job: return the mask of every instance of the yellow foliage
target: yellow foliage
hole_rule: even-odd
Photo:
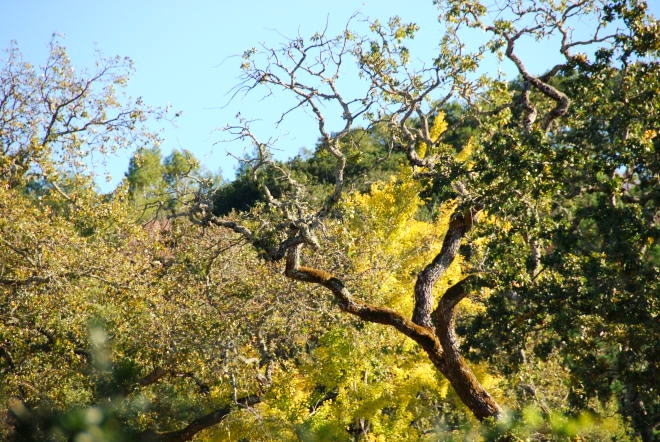
[[[429,131],[430,138],[433,142],[437,142],[439,138],[446,130],[448,126],[443,112],[439,112],[435,118],[431,127]],[[424,157],[431,153],[428,148],[427,143],[421,142],[418,149],[418,154],[422,157]]]
[[[360,274],[367,285],[364,289],[374,302],[381,302],[408,315],[412,310],[415,275],[427,265],[439,251],[444,236],[448,228],[450,216],[455,206],[454,202],[445,203],[435,220],[431,222],[416,219],[417,212],[424,202],[420,196],[424,185],[412,178],[410,171],[402,170],[387,181],[372,185],[369,193],[351,195],[344,201],[344,205],[349,233],[354,238],[349,251],[356,273]],[[436,286],[435,292],[440,294],[462,278],[460,258],[457,258]]]
[[[464,162],[468,161],[471,156],[476,148],[475,143],[473,138],[470,138],[460,152],[456,154],[455,159],[460,162]]]
[[[460,406],[460,402],[450,390],[448,382],[429,361],[417,345],[391,328],[370,324],[360,330],[345,329],[315,349],[311,363],[316,368],[302,367],[300,372],[315,377],[315,382],[339,393],[335,399],[325,402],[314,412],[313,418],[307,417],[308,430],[315,434],[328,430],[328,423],[332,422],[345,430],[358,417],[369,420],[371,441],[385,435],[391,440],[418,440],[424,436],[416,432],[413,423],[426,418],[431,423],[436,416],[424,415],[430,412],[429,401],[445,398]],[[416,275],[427,265],[440,250],[455,204],[450,201],[443,206],[434,221],[426,221],[415,218],[424,202],[420,195],[424,189],[423,184],[413,178],[409,170],[401,170],[386,181],[373,184],[368,193],[355,193],[344,199],[343,206],[345,215],[344,234],[350,237],[348,251],[355,273],[360,275],[355,291],[357,296],[370,302],[391,307],[409,317],[412,313]],[[438,282],[434,290],[438,297],[463,277],[461,258],[457,258]],[[499,379],[488,374],[485,366],[476,366],[475,373],[484,385],[499,396]],[[483,307],[478,303],[464,302],[460,309],[473,312]],[[434,123],[435,137],[443,130],[444,118],[436,118]],[[313,401],[314,391],[307,391],[308,401]],[[465,148],[465,159],[469,156],[472,146]],[[301,398],[293,396],[286,401],[297,402]]]

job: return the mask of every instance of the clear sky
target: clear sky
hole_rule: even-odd
[[[45,60],[48,42],[54,32],[62,35],[74,65],[82,67],[93,63],[95,48],[108,56],[129,56],[134,60],[136,69],[127,92],[132,96],[142,96],[147,104],[154,106],[172,105],[173,109],[182,112],[175,125],[165,123],[163,127],[164,142],[161,149],[166,153],[175,148],[189,148],[211,170],[231,179],[236,163],[226,152],[240,153],[240,146],[226,143],[215,144],[223,137],[215,130],[230,122],[239,109],[246,117],[262,118],[266,121],[279,110],[277,100],[259,101],[257,96],[234,100],[229,106],[222,108],[228,99],[227,93],[238,81],[240,59],[234,56],[259,43],[276,44],[283,41],[284,36],[308,35],[322,28],[328,19],[330,31],[338,31],[356,10],[368,17],[384,20],[393,15],[418,23],[422,29],[416,40],[421,56],[432,54],[439,36],[436,24],[437,11],[430,0],[412,0],[405,4],[399,0],[368,0],[360,1],[338,0],[331,2],[288,0],[272,1],[178,0],[0,0],[0,47],[5,48],[15,39],[26,60],[38,65]],[[282,156],[294,156],[302,147],[313,148],[317,135],[309,119],[302,115],[289,121]],[[102,184],[103,190],[111,190],[126,170],[130,151],[110,161],[109,169],[115,180],[110,184]],[[552,62],[540,47],[526,47],[526,52],[537,71]]]

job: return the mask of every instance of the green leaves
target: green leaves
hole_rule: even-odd
[[[405,42],[415,37],[417,26],[397,19],[372,23],[369,37],[346,31],[334,39],[315,33],[308,48],[300,37],[274,52],[245,51],[242,61],[249,89],[266,84],[296,94],[312,111],[324,139],[313,151],[284,163],[274,162],[265,145],[257,143],[259,158],[247,162],[235,181],[215,188],[213,208],[204,201],[214,182],[189,151],[176,151],[163,159],[155,136],[139,128],[153,113],[139,101],[125,102],[117,95],[132,67],[128,59],[104,59],[92,74],[76,74],[65,50],[55,41],[41,71],[23,63],[13,47],[0,77],[0,151],[0,397],[20,423],[2,431],[51,437],[44,428],[57,428],[62,438],[106,433],[118,438],[174,432],[215,413],[213,437],[358,438],[418,439],[424,437],[522,438],[625,437],[624,415],[650,441],[659,408],[655,374],[660,252],[657,223],[659,82],[657,23],[647,16],[642,2],[582,3],[571,6],[563,2],[506,3],[495,19],[479,1],[450,1],[442,11],[446,33],[432,62],[417,70]],[[284,279],[277,263],[265,262],[235,234],[216,226],[199,226],[178,215],[192,202],[206,214],[239,218],[258,236],[257,248],[273,249],[292,231],[314,234],[320,247],[306,250],[303,259],[340,275],[359,300],[411,314],[415,276],[438,252],[454,206],[482,215],[436,288],[437,295],[469,273],[486,286],[474,288],[457,309],[459,341],[475,364],[475,377],[514,410],[500,420],[475,429],[455,393],[415,345],[393,330],[348,320],[322,292]],[[135,145],[135,134],[140,140],[123,185],[110,195],[98,195],[85,165],[90,154]],[[566,61],[535,77],[518,57],[514,43],[523,36],[543,39],[553,34]],[[580,41],[570,43],[569,21],[587,15],[623,26],[625,32],[593,40],[594,55],[579,53]],[[341,95],[334,68],[352,56],[366,83],[366,94],[352,100]],[[510,83],[477,71],[486,53],[502,51],[522,77]],[[464,26],[490,31],[493,38],[471,53],[460,39]],[[260,56],[296,60],[281,79],[258,66]],[[346,126],[337,137],[326,126],[325,103],[335,100]],[[318,212],[333,191],[333,204]],[[368,115],[367,128],[354,128]]]

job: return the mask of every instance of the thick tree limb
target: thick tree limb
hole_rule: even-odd
[[[458,351],[454,327],[455,311],[455,307],[467,296],[466,285],[470,278],[469,277],[462,280],[448,289],[440,299],[437,307],[433,312],[437,333],[442,343],[443,347],[449,349],[446,351]]]
[[[353,300],[349,292],[341,281],[329,273],[321,270],[300,266],[300,250],[301,244],[288,249],[285,273],[288,277],[300,281],[322,285],[331,291],[343,310],[368,322],[390,325],[416,342],[425,350],[429,358],[450,382],[461,399],[480,420],[500,416],[502,411],[497,402],[480,384],[459,352],[453,332],[453,309],[466,295],[463,281],[453,287],[442,298],[436,314],[440,319],[435,330],[415,323],[392,309],[357,302]]]
[[[457,255],[463,237],[472,227],[474,220],[474,216],[470,210],[459,209],[452,215],[449,226],[440,251],[433,260],[418,275],[415,287],[415,305],[412,319],[414,323],[427,327],[432,327],[431,314],[433,299],[433,295],[432,291],[435,284],[438,280],[446,271]]]
[[[466,278],[447,290],[440,300],[437,308],[434,312],[434,317],[436,324],[436,333],[440,340],[444,352],[442,362],[442,366],[438,367],[450,382],[463,403],[468,406],[479,420],[501,416],[502,410],[497,402],[480,383],[460,353],[454,329],[455,309],[459,302],[466,297],[468,293],[466,289],[470,278]]]
[[[442,357],[442,350],[439,340],[434,334],[431,328],[419,325],[408,319],[395,310],[354,301],[349,291],[339,279],[327,272],[309,267],[300,266],[300,250],[301,244],[288,248],[285,275],[296,280],[321,285],[331,291],[342,310],[369,322],[390,325],[422,346],[433,360],[439,363]]]

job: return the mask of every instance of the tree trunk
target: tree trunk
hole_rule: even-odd
[[[441,364],[435,364],[436,366],[448,380],[462,402],[467,406],[477,419],[482,420],[490,418],[498,419],[502,413],[501,407],[479,382],[466,362],[460,355],[450,355],[446,353],[443,358]]]
[[[449,288],[442,297],[434,314],[435,330],[443,350],[442,358],[434,362],[436,366],[447,378],[461,400],[473,413],[477,419],[482,420],[489,418],[499,418],[502,412],[501,407],[479,382],[469,366],[461,355],[455,332],[455,309],[459,302],[467,296],[466,285],[468,277],[457,284]]]
[[[288,249],[285,273],[289,278],[300,281],[318,284],[330,290],[338,302],[341,309],[360,318],[365,321],[392,326],[418,343],[425,351],[435,366],[449,381],[463,403],[470,409],[477,419],[498,418],[503,412],[495,400],[478,381],[465,361],[460,355],[454,331],[454,307],[466,296],[464,280],[450,288],[441,299],[438,307],[433,313],[436,325],[436,329],[418,324],[389,308],[366,304],[353,300],[349,291],[339,279],[327,272],[300,265],[300,249],[303,245],[299,244]]]

